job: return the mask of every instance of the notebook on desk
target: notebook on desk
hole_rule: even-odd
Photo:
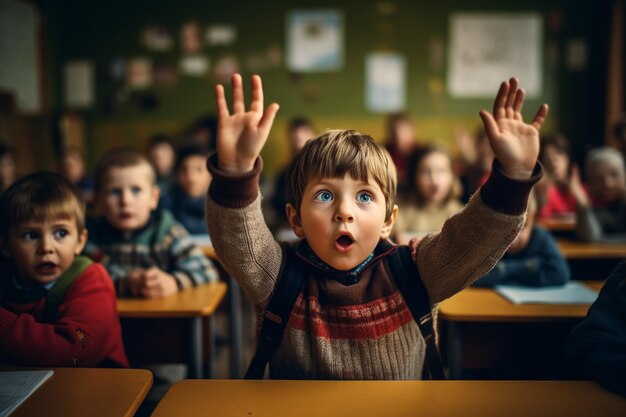
[[[554,287],[531,287],[523,286],[501,285],[495,286],[496,291],[514,304],[592,304],[597,298],[597,292],[578,282],[570,282],[562,286]]]
[[[0,417],[7,417],[25,400],[43,384],[53,374],[53,370],[42,370],[40,371],[4,371],[0,372]]]

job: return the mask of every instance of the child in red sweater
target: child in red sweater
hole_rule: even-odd
[[[62,176],[51,173],[37,173],[21,178],[0,196],[0,245],[5,258],[0,264],[0,362],[21,365],[36,366],[129,367],[122,343],[121,330],[116,305],[116,297],[111,278],[102,266],[79,256],[87,240],[87,231],[84,226],[85,203],[78,189]]]

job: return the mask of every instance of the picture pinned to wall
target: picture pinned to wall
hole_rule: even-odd
[[[128,61],[127,74],[127,84],[130,89],[137,90],[145,89],[151,87],[153,82],[152,71],[152,61],[147,58],[133,58]]]
[[[447,89],[452,96],[461,98],[476,97],[491,97],[500,80],[508,79],[514,73],[524,86],[528,97],[536,97],[541,93],[542,79],[542,52],[543,24],[541,16],[535,13],[457,13],[450,17],[450,37]]]
[[[232,45],[236,42],[237,36],[237,30],[235,26],[224,24],[218,25],[213,25],[208,28],[205,33],[205,37],[206,41],[209,46],[228,46]]]
[[[443,39],[438,37],[434,37],[429,40],[428,49],[428,60],[430,69],[436,71],[443,71],[445,64],[445,43]]]
[[[200,33],[200,25],[195,21],[190,21],[183,24],[181,28],[180,33],[181,48],[184,54],[193,54],[199,52],[203,46]]]
[[[232,75],[232,74],[240,72],[240,64],[239,60],[236,56],[228,54],[230,55],[224,55],[220,57],[216,60],[213,72],[213,76],[215,80],[221,83],[225,83],[229,81]]]
[[[180,61],[180,74],[182,75],[196,77],[202,77],[209,73],[210,63],[208,57],[202,55],[184,56]]]
[[[267,61],[268,67],[272,68],[276,68],[281,66],[283,62],[283,49],[278,45],[271,45],[266,48],[265,54]]]
[[[343,14],[335,10],[314,10],[312,11],[293,11],[287,14],[286,42],[287,46],[287,69],[296,72],[318,72],[337,71],[343,66],[344,44]]]
[[[588,60],[588,48],[586,40],[581,38],[569,40],[566,45],[566,57],[565,61],[568,69],[576,71],[586,69]]]
[[[406,103],[406,60],[403,55],[396,53],[382,53],[376,52],[367,55],[365,61],[365,88],[366,108],[372,112],[396,112],[404,110]]]
[[[95,100],[94,75],[94,66],[93,61],[81,60],[66,62],[64,69],[64,90],[65,104],[68,108],[75,109],[86,109],[92,107]]]
[[[159,52],[163,52],[171,50],[173,46],[173,38],[171,32],[163,26],[153,25],[145,28],[142,32],[140,38],[141,44],[149,50]]]

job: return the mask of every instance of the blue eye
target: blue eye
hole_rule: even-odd
[[[122,190],[118,188],[114,188],[116,189],[110,189],[108,192],[109,195],[112,196],[117,197],[121,196],[122,192]]]
[[[138,186],[134,186],[131,188],[131,192],[136,195],[141,193],[142,189],[142,188]]]
[[[366,192],[360,192],[357,196],[357,201],[360,203],[368,203],[372,201],[372,196],[370,193]]]
[[[60,230],[56,230],[54,233],[55,238],[63,238],[69,235],[69,231],[65,229],[58,229]]]
[[[328,202],[332,201],[333,197],[332,193],[328,192],[330,191],[319,191],[315,196],[315,200],[317,201],[324,202]]]

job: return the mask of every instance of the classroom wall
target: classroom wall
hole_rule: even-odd
[[[288,157],[284,140],[285,122],[293,115],[309,115],[319,130],[330,128],[354,128],[371,134],[382,142],[384,115],[367,112],[364,102],[364,58],[367,53],[377,51],[396,51],[406,55],[408,67],[407,111],[414,117],[420,137],[438,141],[454,152],[453,133],[458,128],[474,130],[479,124],[478,110],[491,107],[490,99],[453,99],[445,91],[446,69],[428,66],[432,40],[448,41],[448,16],[455,11],[495,12],[500,11],[538,12],[544,17],[543,86],[541,97],[527,102],[525,115],[530,118],[541,102],[548,102],[551,108],[546,131],[561,130],[570,136],[580,155],[589,143],[602,143],[608,28],[610,1],[581,2],[528,0],[503,2],[494,0],[433,2],[395,1],[305,1],[297,2],[298,9],[331,8],[345,12],[345,65],[340,71],[314,74],[293,74],[280,67],[257,71],[263,76],[267,100],[279,101],[281,109],[264,154],[267,174],[272,176]],[[184,22],[195,18],[203,27],[216,23],[233,24],[239,32],[234,46],[204,49],[211,62],[226,54],[232,54],[241,60],[244,77],[253,73],[246,65],[247,58],[273,47],[285,48],[285,13],[295,7],[293,2],[285,0],[266,2],[243,0],[225,2],[193,0],[152,2],[111,0],[106,2],[60,0],[52,3],[42,1],[41,8],[46,24],[48,91],[52,110],[63,110],[63,65],[70,60],[85,59],[93,61],[96,68],[96,106],[80,112],[85,119],[89,165],[108,147],[121,144],[143,147],[150,135],[159,132],[180,135],[186,125],[202,114],[214,111],[213,87],[216,81],[210,76],[199,78],[180,76],[175,86],[154,87],[142,92],[130,92],[110,81],[109,68],[116,58],[148,57],[155,63],[176,64],[182,54],[177,44],[171,52],[151,52],[140,44],[139,35],[146,25],[157,24],[167,27],[178,38],[179,29]],[[565,61],[565,51],[569,41],[582,38],[588,46],[588,65],[583,69],[569,70]],[[394,4],[395,12],[389,15],[379,13],[381,3]],[[494,94],[500,81],[494,79]]]

